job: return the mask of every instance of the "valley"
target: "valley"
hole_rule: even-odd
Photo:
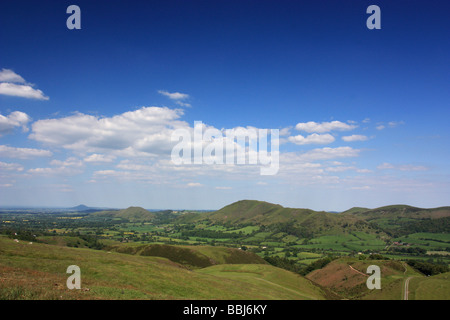
[[[423,209],[406,206],[392,206],[374,209],[354,208],[341,213],[319,212],[308,209],[287,208],[262,201],[245,200],[236,202],[216,211],[167,210],[151,211],[138,207],[117,210],[91,209],[49,212],[15,211],[1,210],[0,215],[0,299],[7,299],[214,299],[369,299],[404,299],[405,282],[409,278],[409,299],[450,299],[449,275],[450,251],[450,208]],[[65,267],[73,264],[81,266],[83,277],[83,287],[90,290],[68,290],[65,286]],[[368,265],[377,265],[381,267],[382,290],[369,290],[366,286]]]

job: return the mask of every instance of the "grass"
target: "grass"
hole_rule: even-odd
[[[429,277],[416,277],[410,280],[409,288],[410,290],[409,299],[414,300],[450,300],[450,273],[446,273],[438,275]]]
[[[238,280],[247,284],[247,290],[253,291],[262,284],[264,285],[266,292],[272,291],[270,299],[287,299],[292,295],[301,300],[312,300],[323,299],[326,293],[320,288],[304,278],[285,270],[280,271],[268,265],[219,265],[199,270],[198,272],[214,276],[220,278]],[[252,294],[256,296],[262,295],[261,292],[254,291]]]
[[[30,245],[0,236],[0,299],[177,299],[302,299],[306,298],[323,299],[325,294],[313,285],[297,275],[269,265],[245,265],[236,268],[248,268],[253,272],[239,273],[239,277],[234,273],[218,272],[219,269],[203,269],[196,271],[191,271],[182,266],[164,258],[133,255],[87,249],[62,247],[37,243]],[[78,265],[81,270],[81,282],[82,290],[70,290],[66,288],[67,277],[66,270],[69,265]],[[254,271],[260,267],[263,269],[261,277]],[[225,268],[232,269],[235,265],[221,265]],[[305,284],[298,286],[293,283]]]

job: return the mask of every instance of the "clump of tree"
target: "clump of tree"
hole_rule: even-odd
[[[324,268],[324,267],[337,258],[338,257],[332,256],[327,256],[312,263],[306,266],[301,269],[300,274],[304,276],[311,272],[315,270]]]
[[[228,232],[230,233],[219,231],[207,230],[201,229],[203,230],[196,230],[182,231],[181,235],[182,239],[185,239],[191,237],[207,238],[214,239],[237,239],[243,236],[241,235],[243,234]]]
[[[424,274],[429,276],[438,274],[448,272],[450,271],[450,269],[447,264],[436,263],[429,261],[425,262],[425,261],[412,260],[408,260],[407,262],[410,266]]]
[[[407,248],[403,248],[395,247],[390,249],[394,251],[394,252],[412,254],[419,255],[423,255],[427,253],[427,250],[423,249],[424,248],[414,247],[416,248],[411,247]]]
[[[447,233],[450,228],[450,217],[444,217],[436,219],[425,218],[413,221],[400,222],[400,228],[387,231],[388,234],[394,237],[398,237],[403,236],[410,234],[417,233]],[[437,241],[436,239],[432,239],[433,241]]]
[[[4,233],[7,234],[9,238],[14,239],[16,239],[24,241],[39,242],[36,238],[36,233],[35,233],[32,231],[25,230],[17,231],[12,230],[8,230]]]
[[[265,262],[266,261],[270,264],[277,267],[293,272],[301,274],[301,272],[302,268],[293,260],[288,259],[286,258],[282,258],[275,256],[271,257],[264,257]]]
[[[304,276],[313,271],[324,267],[332,261],[338,258],[333,256],[328,256],[311,263],[311,264],[304,266],[298,264],[293,260],[285,258],[281,258],[276,256],[274,257],[264,257],[264,259],[270,264],[277,267],[282,268],[286,270],[300,274]]]
[[[389,260],[389,258],[382,256],[384,255],[378,254],[374,253],[376,254],[370,254],[368,258],[370,260]]]

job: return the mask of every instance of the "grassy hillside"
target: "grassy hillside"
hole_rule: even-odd
[[[450,300],[450,273],[444,273],[438,275],[427,277],[415,277],[410,280],[409,289],[409,300]]]
[[[128,207],[130,208],[119,210],[103,211],[92,213],[93,216],[106,216],[111,217],[122,218],[131,221],[150,221],[155,218],[155,214],[143,208],[139,207]]]
[[[206,268],[198,271],[200,273],[218,277],[223,277],[246,283],[248,284],[249,290],[253,290],[253,286],[264,284],[264,288],[267,292],[271,291],[276,294],[269,299],[286,299],[282,296],[290,295],[294,296],[301,300],[314,300],[326,298],[336,299],[338,296],[331,294],[325,289],[318,286],[305,278],[285,270],[281,270],[268,265],[254,264],[256,265],[241,265],[219,265]],[[258,296],[262,293],[253,292],[253,295]]]
[[[154,244],[150,245],[125,244],[115,245],[105,249],[109,251],[146,256],[150,256],[163,257],[191,268],[202,268],[219,264],[266,264],[265,260],[253,253],[233,248],[204,246],[181,246]]]
[[[0,235],[0,299],[241,299],[324,299],[326,295],[324,291],[297,275],[269,265],[240,265],[238,274],[225,272],[207,268],[196,271],[191,271],[180,265],[164,258],[133,255],[87,249],[63,247],[45,244],[22,242],[17,243],[10,239]],[[65,271],[69,265],[78,265],[81,270],[81,290],[70,290],[66,288],[66,281],[69,275]],[[220,265],[224,268],[235,268],[235,265]]]
[[[341,258],[331,262],[323,268],[313,271],[305,277],[335,292],[340,295],[349,299],[378,300],[403,300],[404,284],[408,277],[416,277],[424,280],[425,277],[403,262],[390,260],[365,260],[361,261],[355,258]],[[369,265],[376,265],[380,267],[381,275],[381,289],[376,289],[368,290],[366,283],[367,279],[370,275],[366,273],[367,269]],[[447,289],[446,293],[447,297],[450,293]]]
[[[279,205],[261,201],[249,200],[242,200],[229,205],[217,211],[197,216],[195,221],[208,221],[212,223],[225,224],[232,225],[247,224],[268,226],[279,225],[281,229],[291,229],[286,232],[302,237],[308,237],[321,234],[341,234],[353,231],[367,231],[373,228],[362,219],[349,215],[342,215],[334,213],[324,212],[319,212],[308,209],[304,209],[286,208]]]

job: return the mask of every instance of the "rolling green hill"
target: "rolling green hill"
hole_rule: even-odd
[[[315,235],[340,234],[356,231],[375,232],[371,226],[361,218],[350,215],[344,215],[322,211],[320,212],[307,209],[286,208],[279,205],[261,201],[249,200],[242,200],[229,205],[217,211],[204,214],[197,215],[194,221],[198,222],[201,221],[226,225],[244,225],[246,224],[268,226],[279,226],[280,230],[301,237],[311,237]]]
[[[119,210],[103,211],[92,213],[93,216],[106,216],[110,217],[121,218],[131,221],[150,221],[155,219],[155,214],[143,208],[139,207],[128,207],[130,208]]]
[[[437,275],[428,277],[415,277],[411,279],[409,286],[409,300],[450,300],[450,273],[448,272]]]
[[[403,218],[418,219],[422,219],[426,218],[433,219],[441,218],[450,216],[450,207],[442,207],[426,209],[414,207],[406,205],[392,205],[373,209],[357,208],[353,208],[349,210],[345,211],[340,214],[345,215],[354,215],[367,220],[373,219],[388,218]]]
[[[237,299],[241,300],[268,299],[326,299],[327,291],[298,275],[269,265],[255,264],[213,266],[195,271],[191,271],[180,265],[164,258],[125,254],[88,249],[72,248],[36,243],[18,242],[0,235],[0,299],[163,299]],[[66,286],[68,275],[66,271],[69,265],[78,265],[81,270],[81,290],[69,290]]]

